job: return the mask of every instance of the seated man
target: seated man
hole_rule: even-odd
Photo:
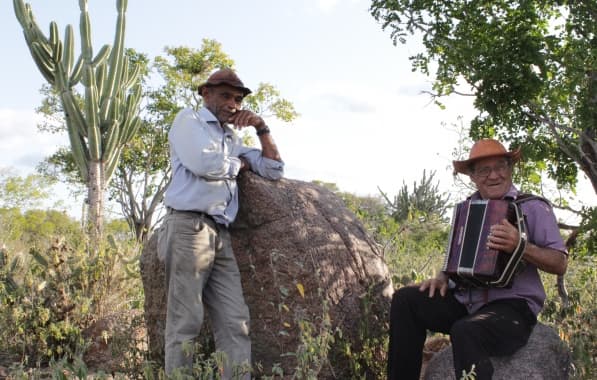
[[[461,379],[463,372],[470,373],[473,368],[478,380],[491,379],[494,370],[488,357],[510,355],[526,344],[543,306],[545,294],[538,270],[560,275],[565,273],[567,266],[567,251],[559,232],[554,212],[548,204],[539,199],[532,199],[520,204],[526,218],[528,240],[522,258],[527,265],[514,277],[511,287],[499,288],[479,288],[463,285],[449,286],[448,276],[443,272],[417,286],[404,287],[394,292],[390,315],[390,335],[388,359],[388,379],[419,380],[423,351],[427,330],[449,334],[453,350],[456,379]],[[478,190],[472,195],[472,199],[516,199],[519,193],[512,183],[513,164],[520,159],[520,149],[508,152],[499,141],[485,138],[473,144],[468,161],[454,161],[454,172],[469,175]],[[487,247],[510,253],[514,251],[519,241],[519,233],[516,227],[504,219],[490,228]]]

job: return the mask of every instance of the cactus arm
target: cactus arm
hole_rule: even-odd
[[[27,40],[29,46],[32,41],[37,40],[42,40],[39,42],[50,43],[39,28],[33,16],[30,5],[23,2],[23,0],[13,0],[13,3],[16,16],[24,31],[26,40]]]
[[[103,72],[104,70],[104,80],[102,83],[100,91],[101,95],[100,108],[100,121],[101,119],[103,123],[109,120],[108,109],[109,105],[107,93],[107,81],[105,77],[105,76],[107,72],[107,68],[104,67]]]
[[[83,71],[82,69],[83,67],[83,60],[82,55],[80,55],[75,64],[72,71],[70,76],[69,83],[73,86],[77,84],[81,79],[81,75]]]
[[[51,46],[55,46],[59,42],[59,38],[58,27],[56,23],[57,22],[52,21],[50,24],[50,30],[49,37],[50,35],[49,41]]]
[[[33,42],[30,46],[30,49],[34,62],[40,71],[42,75],[49,83],[53,85],[55,81],[54,70],[54,65],[50,58],[48,59],[46,50],[37,42]]]
[[[81,48],[81,53],[85,62],[89,64],[91,62],[93,53],[92,49],[91,36],[91,29],[89,15],[87,11],[87,5],[86,1],[80,1],[81,10],[80,21]]]
[[[49,57],[50,53],[46,45],[47,45],[43,40],[41,41],[31,34],[24,29],[24,33],[25,39],[29,48],[30,53],[36,65],[44,77],[50,84],[54,84],[53,63]]]
[[[53,54],[52,54],[54,62],[57,64],[62,62],[63,56],[63,45],[61,41],[58,41],[53,47]]]
[[[105,87],[105,80],[107,69],[105,64],[100,64],[96,69],[96,79],[98,94],[98,98],[100,102],[99,107],[100,107],[99,112],[99,120],[101,125],[107,121],[105,117],[105,113],[103,111],[103,103]],[[101,131],[104,132],[104,129]]]
[[[52,49],[52,56],[55,63],[62,61],[62,43],[59,38],[58,26],[53,20],[50,24],[50,35],[49,44]]]
[[[132,88],[138,81],[140,76],[141,70],[141,66],[140,64],[136,64],[133,68],[133,69],[129,74],[126,79],[124,87],[128,89]]]
[[[105,135],[105,141],[103,155],[102,159],[106,161],[106,162],[110,160],[115,151],[117,150],[120,138],[120,128],[117,127],[116,123],[113,123]]]
[[[127,59],[123,59],[122,66],[121,70],[122,70],[119,80],[119,84],[120,88],[119,87],[118,91],[126,91],[126,86],[125,88],[124,83],[126,83],[126,78],[128,77],[129,69],[129,60]]]
[[[127,120],[126,126],[125,133],[122,140],[121,140],[123,144],[125,144],[131,141],[134,136],[137,132],[141,124],[141,119],[136,115]]]
[[[79,0],[80,16],[81,51],[83,63],[83,71],[82,82],[85,88],[85,114],[87,122],[86,127],[87,142],[89,153],[89,158],[93,161],[99,161],[101,157],[101,136],[99,131],[98,108],[98,93],[96,83],[96,79],[93,70],[92,61],[93,51],[91,37],[91,27],[90,18],[87,9],[87,0]]]
[[[55,76],[55,88],[61,91],[65,92],[70,91],[70,87],[68,85],[68,77],[64,71],[63,67],[62,62],[58,62],[55,66],[54,74]]]
[[[136,134],[138,130],[141,125],[141,120],[137,115],[129,124],[128,129],[127,127],[126,133],[121,141],[124,145],[125,144],[131,141],[132,137]]]
[[[114,96],[113,98],[108,95],[106,95],[105,99],[106,105],[108,108],[107,120],[113,120],[117,119],[119,105],[117,100],[118,100],[117,96]]]
[[[66,120],[68,126],[68,134],[70,142],[74,160],[78,167],[83,180],[87,182],[89,178],[88,164],[89,160],[89,155],[87,150],[85,147],[85,142],[81,136],[77,133],[75,128],[72,127],[71,122],[67,115]]]
[[[96,56],[92,61],[92,65],[95,67],[102,64],[110,54],[111,50],[111,46],[107,44],[100,49],[100,50]]]
[[[25,16],[26,12],[25,5],[23,1],[24,0],[13,0],[13,9],[14,7],[16,17],[20,24],[23,25],[27,23],[27,20]]]
[[[97,108],[98,110],[97,88],[94,74],[91,65],[86,65],[85,70],[84,79],[86,83],[85,94],[86,100],[86,108],[87,130],[89,153],[91,160],[98,161],[101,159],[101,135],[99,129],[98,115]]]
[[[69,87],[71,87],[70,80],[72,77],[72,72],[74,60],[74,43],[73,30],[71,25],[67,25],[65,29],[64,52],[64,58],[62,62],[62,68],[64,72],[69,78]]]
[[[62,103],[67,116],[71,118],[72,123],[69,125],[69,129],[74,128],[77,133],[81,136],[87,138],[87,123],[81,110],[79,106],[75,101],[71,91],[65,91],[61,94],[62,96]]]
[[[117,113],[116,110],[113,110],[116,96],[118,91],[115,90],[116,84],[122,78],[124,47],[123,49],[124,41],[125,19],[124,13],[127,2],[117,1],[117,5],[118,15],[117,19],[116,32],[114,40],[113,48],[111,52],[109,64],[110,68],[107,80],[106,98],[108,113],[109,117]]]
[[[118,147],[116,150],[106,162],[104,173],[106,180],[109,181],[115,170],[118,164],[120,158],[122,147]]]
[[[125,112],[125,116],[123,122],[123,135],[124,139],[120,142],[124,144],[128,142],[136,132],[133,127],[132,123],[134,122],[141,99],[141,87],[142,86],[138,85],[133,88],[131,92],[127,98]]]
[[[44,44],[37,41],[33,41],[31,46],[34,50],[34,58],[38,60],[45,65],[52,71],[54,70],[54,61],[52,57],[52,52],[48,50]]]

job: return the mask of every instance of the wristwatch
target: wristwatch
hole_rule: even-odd
[[[261,136],[265,134],[269,134],[270,133],[270,129],[266,126],[265,127],[258,129],[256,133],[258,135],[256,136]]]

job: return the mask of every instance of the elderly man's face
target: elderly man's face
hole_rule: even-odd
[[[220,86],[207,87],[203,89],[202,94],[205,106],[211,111],[222,124],[227,123],[231,116],[240,109],[243,98],[243,92],[237,88],[227,85],[218,85]]]
[[[505,195],[512,185],[512,169],[511,165],[507,159],[502,157],[491,157],[477,161],[470,176],[477,188],[480,194],[483,199],[500,199]]]

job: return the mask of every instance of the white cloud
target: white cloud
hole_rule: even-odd
[[[0,108],[0,170],[13,175],[25,176],[35,173],[36,166],[46,157],[52,154],[59,146],[68,145],[68,140],[65,135],[44,133],[37,130],[37,124],[41,121],[40,116],[33,111],[28,111]],[[63,209],[73,217],[77,218],[81,217],[81,200],[73,196],[66,184],[57,184],[51,190],[52,197],[44,203],[44,207],[49,207],[55,209]]]
[[[324,12],[328,12],[333,10],[336,6],[339,6],[341,2],[343,3],[347,3],[354,4],[359,2],[362,0],[316,0],[317,8]]]
[[[331,10],[338,4],[339,0],[317,0],[317,5],[319,9],[325,12],[327,12]]]
[[[306,83],[295,101],[296,109],[310,109],[309,113],[304,115],[290,126],[275,128],[274,135],[287,166],[287,177],[308,181],[315,179],[336,183],[341,190],[364,194],[378,194],[378,187],[391,194],[396,192],[405,180],[410,187],[412,182],[421,178],[424,170],[437,172],[436,179],[442,180],[442,188],[449,189],[453,185],[451,172],[448,168],[452,160],[451,153],[458,140],[457,133],[440,124],[456,122],[457,114],[441,110],[424,95],[411,95],[394,89],[400,88],[399,83],[372,83],[368,84],[329,82]],[[347,107],[338,107],[338,104],[352,105],[362,112],[347,112]],[[342,102],[331,103],[330,98]]]
[[[40,116],[33,111],[25,111],[9,109],[0,109],[0,167],[9,167],[13,168],[21,175],[26,175],[33,172],[36,165],[62,145],[69,144],[65,136],[57,134],[42,133],[37,130],[37,125],[40,121]]]

